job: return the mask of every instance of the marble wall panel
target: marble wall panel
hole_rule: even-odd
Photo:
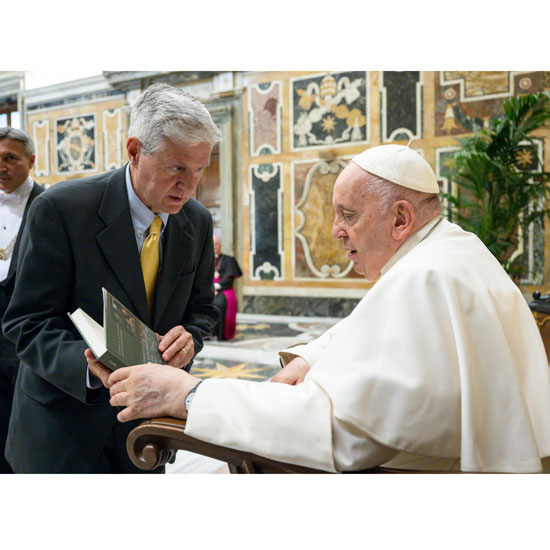
[[[477,131],[488,125],[491,118],[497,117],[502,114],[502,100],[521,93],[532,93],[544,90],[546,79],[546,73],[541,71],[535,72],[489,71],[443,71],[435,73],[435,136],[453,135]]]
[[[242,311],[245,313],[255,313],[269,315],[282,315],[315,317],[324,317],[343,318],[349,315],[357,305],[360,299],[340,298],[324,298],[315,296],[315,289],[311,289],[312,297],[266,296],[258,296],[244,295],[243,300]]]
[[[248,94],[249,153],[250,157],[269,154],[280,154],[282,150],[281,144],[282,110],[282,82],[278,81],[249,86]]]
[[[294,197],[293,227],[294,231],[294,275],[296,279],[332,279],[341,280],[353,272],[353,264],[349,261],[340,241],[332,237],[331,232],[334,219],[334,212],[332,204],[332,194],[335,180],[348,163],[345,159],[331,161],[297,161],[292,164],[292,185]]]
[[[103,165],[103,169],[107,171],[121,167],[123,162],[122,141],[122,108],[108,109],[102,111],[103,152],[104,160]]]
[[[368,73],[359,71],[348,71],[301,77],[290,79],[291,119],[291,147],[292,151],[315,148],[340,146],[367,143],[369,139],[368,112]]]
[[[96,113],[89,113],[66,118],[55,118],[55,126],[56,174],[61,175],[79,174],[98,171],[96,149]]]
[[[250,183],[250,264],[251,272],[249,277],[253,280],[280,280],[284,278],[283,247],[283,192],[282,163],[250,165],[249,179]]]
[[[435,152],[435,171],[438,182],[443,193],[456,194],[456,184],[453,180],[453,172],[455,168],[454,153],[460,148],[455,146],[448,147],[437,148]],[[450,207],[449,201],[446,199],[442,199],[442,213],[451,221],[453,221],[453,213]]]
[[[37,120],[32,123],[32,138],[35,145],[36,157],[34,167],[34,177],[46,177],[50,175],[50,128],[49,119],[44,120]]]
[[[381,142],[387,142],[422,138],[422,87],[420,71],[383,71],[380,78],[381,112]]]

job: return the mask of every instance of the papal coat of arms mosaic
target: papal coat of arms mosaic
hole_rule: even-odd
[[[368,74],[363,71],[350,71],[291,79],[292,120],[291,125],[291,141],[293,150],[365,143],[368,141]]]
[[[87,114],[85,115],[80,115],[69,118],[60,118],[55,120],[56,128],[56,172],[59,174],[67,174],[97,171],[95,144],[96,122],[96,114]]]

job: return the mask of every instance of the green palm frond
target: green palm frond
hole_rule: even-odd
[[[467,230],[476,233],[512,276],[522,276],[521,267],[507,260],[518,243],[518,229],[520,221],[525,229],[530,223],[542,228],[545,217],[550,216],[550,172],[541,171],[543,163],[531,134],[550,120],[550,92],[541,92],[534,94],[523,94],[503,102],[504,115],[500,118],[492,119],[487,127],[470,136],[458,140],[461,147],[454,155],[454,167],[450,177],[457,186],[455,195],[444,194],[453,210],[453,218]],[[527,163],[535,168],[538,172],[526,168]],[[528,209],[535,204],[537,208]]]

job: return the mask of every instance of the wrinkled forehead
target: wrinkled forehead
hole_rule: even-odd
[[[336,180],[333,191],[333,207],[348,205],[355,203],[362,202],[366,200],[368,193],[368,189],[367,182],[369,174],[355,163],[352,160],[341,173]]]

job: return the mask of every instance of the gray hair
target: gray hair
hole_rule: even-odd
[[[19,141],[23,144],[25,153],[28,158],[35,154],[35,149],[34,144],[30,137],[27,133],[22,130],[11,127],[4,127],[0,129],[0,140],[7,139],[11,139]]]
[[[149,87],[140,97],[132,108],[130,125],[128,131],[128,137],[135,137],[140,141],[145,154],[149,155],[157,151],[162,147],[164,140],[169,140],[176,143],[194,146],[204,142],[209,143],[212,147],[221,140],[222,135],[220,130],[214,123],[206,107],[197,99],[188,93],[182,90],[163,83],[156,83]]]
[[[367,192],[373,193],[383,216],[387,213],[392,204],[400,200],[405,200],[411,204],[419,218],[433,214],[441,208],[439,195],[435,193],[429,193],[418,191],[401,186],[374,174],[367,172],[368,176],[366,183]]]

